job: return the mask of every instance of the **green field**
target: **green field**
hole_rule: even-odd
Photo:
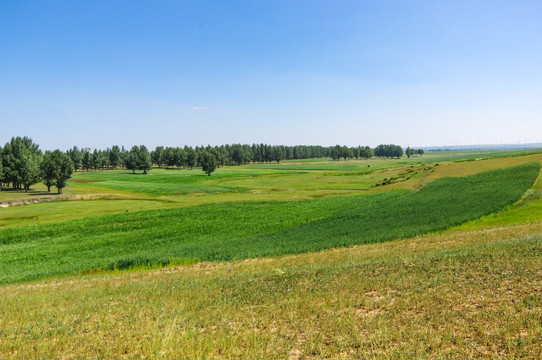
[[[444,229],[494,212],[519,200],[536,179],[541,168],[538,163],[524,165],[462,178],[448,178],[437,180],[417,192],[395,191],[366,195],[327,198],[294,202],[249,202],[210,204],[177,209],[145,211],[95,217],[50,224],[8,228],[0,231],[2,273],[0,277],[0,284],[23,281],[54,275],[80,274],[95,269],[122,269],[131,267],[176,264],[206,261],[226,261],[322,250],[328,248],[396,239]]]
[[[325,159],[219,168],[210,178],[199,170],[155,169],[146,175],[134,175],[124,170],[77,172],[62,196],[48,195],[39,184],[31,192],[1,191],[0,200],[6,207],[0,209],[0,333],[3,337],[0,352],[10,358],[90,357],[235,358],[537,358],[541,354],[542,314],[542,187],[540,180],[542,152],[440,152],[406,160],[332,161]]]

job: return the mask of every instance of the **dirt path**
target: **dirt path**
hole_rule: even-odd
[[[44,202],[58,201],[79,200],[87,200],[91,199],[93,200],[103,198],[109,195],[99,194],[92,194],[80,195],[76,195],[66,196],[51,196],[35,198],[28,199],[22,200],[14,200],[10,201],[0,202],[0,208],[6,208],[12,206],[26,205]]]

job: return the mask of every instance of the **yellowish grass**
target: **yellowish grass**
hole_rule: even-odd
[[[542,353],[542,237],[542,222],[517,226],[428,236],[385,243],[332,250],[317,253],[219,264],[208,264],[116,275],[101,275],[0,287],[0,352],[6,358],[317,358],[521,358],[538,359]]]

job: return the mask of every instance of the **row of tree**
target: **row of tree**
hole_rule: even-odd
[[[169,167],[186,168],[201,167],[208,157],[207,153],[213,155],[217,166],[232,165],[242,165],[252,163],[269,163],[275,161],[304,159],[330,157],[336,160],[345,159],[367,159],[373,157],[373,150],[369,147],[350,147],[337,145],[332,147],[312,146],[286,146],[282,145],[276,146],[264,144],[233,144],[229,145],[200,147],[167,147],[159,146],[149,152],[145,146],[134,147],[129,151],[123,147],[114,146],[105,150],[83,148],[82,150],[75,146],[67,152],[73,162],[75,170],[94,170],[110,168],[115,169],[119,167],[136,170],[149,170],[153,164],[159,167]],[[146,157],[145,152],[149,153],[150,160]]]
[[[59,194],[66,185],[67,181],[71,176],[74,170],[73,164],[71,158],[65,153],[59,150],[42,152],[37,144],[33,143],[31,139],[27,137],[14,137],[0,149],[0,185],[10,186],[10,183],[14,189],[24,189],[24,191],[28,191],[32,185],[42,180],[47,187],[49,192],[52,186],[56,186]]]
[[[204,172],[209,175],[219,166],[228,165],[241,165],[251,163],[268,163],[277,161],[328,157],[335,160],[346,159],[368,159],[374,156],[385,158],[400,158],[403,154],[403,149],[397,145],[379,145],[374,149],[367,146],[350,147],[338,145],[329,147],[300,145],[296,146],[257,144],[240,144],[200,147],[168,147],[158,146],[150,152],[144,145],[134,146],[129,150],[116,145],[104,150],[74,147],[65,152],[59,150],[42,152],[37,144],[27,137],[14,137],[0,149],[0,185],[27,190],[34,184],[42,180],[49,190],[54,186],[61,192],[74,171],[125,168],[134,172],[141,171],[145,174],[155,165],[159,167],[167,167],[186,168],[201,167]],[[406,153],[407,157],[423,154],[423,150],[407,148]]]
[[[398,145],[388,144],[382,144],[377,146],[374,150],[374,156],[381,158],[401,158],[404,153],[402,147]]]
[[[415,149],[408,147],[407,148],[405,151],[406,156],[409,158],[412,156],[421,156],[424,154],[424,150],[422,149]]]
[[[382,158],[401,158],[405,154],[409,158],[412,156],[420,156],[424,154],[424,149],[414,149],[409,147],[403,152],[402,147],[398,145],[388,144],[387,145],[381,144],[376,147],[373,152],[374,156]]]

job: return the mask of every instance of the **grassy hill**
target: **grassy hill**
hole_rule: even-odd
[[[77,173],[65,200],[0,208],[0,352],[6,358],[454,358],[540,358],[542,354],[542,185],[539,178],[542,154],[506,155],[475,161],[470,154],[440,154],[441,158],[407,161],[340,162],[318,161],[226,168],[209,179],[189,170],[157,170],[145,177],[115,172]],[[0,193],[0,200],[44,197],[38,190],[33,194]],[[76,200],[77,194],[90,200]]]

